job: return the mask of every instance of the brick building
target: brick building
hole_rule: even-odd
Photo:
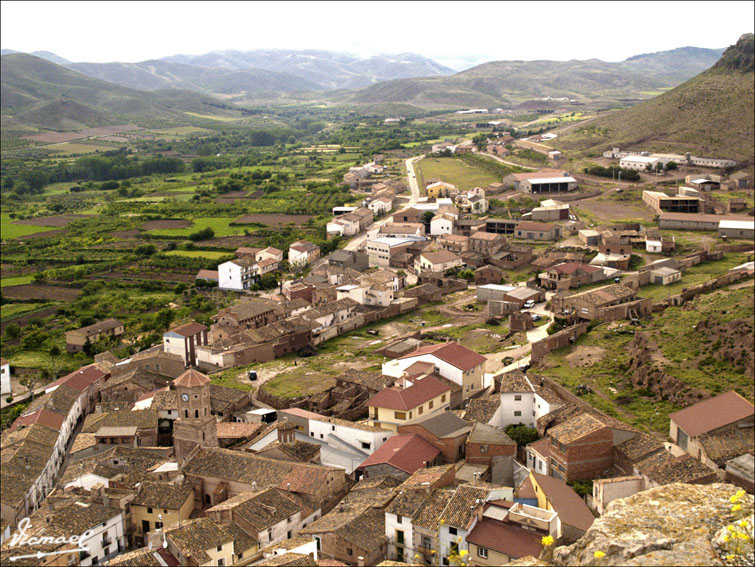
[[[439,449],[445,463],[453,463],[463,458],[465,453],[465,443],[472,428],[468,423],[457,416],[452,412],[445,411],[422,421],[398,427],[398,434],[413,433],[418,435]]]
[[[589,480],[599,477],[601,473],[612,466],[614,461],[613,452],[613,432],[609,427],[591,415],[585,413],[569,420],[549,430],[546,437],[550,443],[549,451],[550,457],[550,476],[567,482],[577,480]]]

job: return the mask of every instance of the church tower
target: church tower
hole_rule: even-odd
[[[204,447],[218,447],[216,417],[211,413],[210,392],[210,381],[207,376],[191,368],[175,379],[173,383],[176,389],[178,397],[178,419],[174,422],[173,439],[176,459],[179,464],[197,445]]]

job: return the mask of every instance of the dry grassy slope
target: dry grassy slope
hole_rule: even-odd
[[[752,61],[752,33],[725,52],[720,61],[712,68],[666,93],[636,106],[593,121],[588,125],[576,128],[560,137],[554,144],[561,149],[585,154],[604,151],[614,146],[663,151],[683,152],[689,151],[696,155],[730,158],[742,163],[753,164],[755,130],[753,126],[755,119],[753,104],[755,94]]]

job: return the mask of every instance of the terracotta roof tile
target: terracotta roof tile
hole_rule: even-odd
[[[575,527],[585,532],[591,526],[595,519],[590,510],[582,499],[578,496],[576,492],[565,483],[555,478],[532,472],[537,486],[542,490],[549,501],[552,509],[558,513],[562,523]]]
[[[687,433],[691,437],[696,437],[700,435],[744,419],[753,416],[753,404],[734,391],[730,391],[720,395],[697,403],[682,410],[670,414],[669,418]]]
[[[450,392],[450,387],[439,380],[431,376],[427,376],[421,380],[417,381],[411,386],[405,389],[391,388],[385,388],[373,396],[367,403],[368,406],[380,407],[407,411],[417,407],[447,392]]]
[[[174,386],[193,387],[211,383],[209,379],[205,374],[193,369],[189,369],[173,381]]]
[[[456,342],[449,342],[444,344],[425,346],[399,359],[407,359],[428,354],[430,354],[462,370],[470,370],[480,365],[485,364],[486,358]]]
[[[418,435],[412,434],[408,435],[396,435],[391,437],[364,461],[357,467],[363,469],[370,466],[380,464],[387,464],[410,474],[432,462],[441,453],[436,447]]]
[[[466,537],[466,541],[507,555],[517,559],[528,556],[539,557],[542,550],[541,535],[524,529],[517,525],[488,518],[483,518]]]

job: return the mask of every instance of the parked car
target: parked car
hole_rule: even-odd
[[[523,307],[526,309],[534,308],[535,304],[534,300],[528,300],[524,303]]]
[[[257,372],[253,370],[249,370],[248,373],[248,379],[251,381],[256,381],[258,377],[257,374]]]
[[[366,331],[368,335],[377,336],[379,335],[379,331],[375,329],[369,329]]]
[[[531,317],[533,322],[536,322],[540,320],[541,318],[541,316],[537,314],[533,314]]]

